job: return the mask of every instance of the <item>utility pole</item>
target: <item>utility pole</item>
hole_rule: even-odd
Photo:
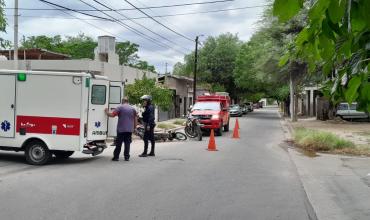
[[[195,41],[195,54],[194,65],[194,69],[193,73],[194,71],[193,82],[193,104],[195,103],[196,99],[196,86],[197,72],[198,56],[198,50],[199,36],[196,36]]]
[[[167,74],[167,69],[168,63],[166,61],[165,66],[165,74]]]
[[[15,0],[14,7],[14,50],[13,54],[14,64],[14,69],[19,69],[18,62],[18,0]]]
[[[295,89],[294,80],[292,75],[292,71],[290,69],[290,117],[292,122],[298,121],[297,120],[296,115],[295,100],[296,102],[295,95]]]

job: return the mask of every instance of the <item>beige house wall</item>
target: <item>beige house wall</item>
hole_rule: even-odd
[[[19,60],[19,69],[31,70],[48,71],[55,71],[78,72],[89,72],[101,75],[107,76],[110,80],[115,81],[121,81],[126,84],[130,84],[134,83],[135,79],[141,79],[145,75],[149,78],[157,79],[157,74],[155,73],[138,69],[127,66],[117,65],[105,62],[96,61],[92,60]],[[13,69],[13,60],[6,60],[4,61],[0,61],[0,69]]]

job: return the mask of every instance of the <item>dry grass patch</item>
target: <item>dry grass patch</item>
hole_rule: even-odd
[[[184,125],[185,121],[186,123],[186,119],[177,119],[172,123],[176,125],[182,125],[180,126]]]
[[[163,129],[167,130],[176,128],[178,126],[173,125],[175,124],[163,123],[158,123],[157,128]]]
[[[295,144],[299,147],[306,150],[319,152],[323,152],[348,151],[348,152],[352,151],[356,151],[357,149],[354,143],[339,137],[329,132],[320,131],[302,128],[295,129],[294,138]]]
[[[338,149],[333,151],[333,153],[338,154],[348,155],[361,156],[366,156],[370,157],[370,146],[356,146],[356,147],[351,149],[351,148]]]

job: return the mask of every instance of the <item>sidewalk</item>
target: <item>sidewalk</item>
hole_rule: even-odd
[[[315,118],[307,118],[303,119],[298,119],[298,122],[290,122],[291,126],[294,128],[302,127],[310,129],[324,131],[328,131],[353,142],[357,145],[370,145],[370,123],[366,122],[351,122],[338,119],[336,120],[320,121]]]
[[[352,219],[361,220],[366,220],[370,219],[370,158],[362,157],[353,157],[340,155],[320,154],[315,157],[309,157],[299,152],[296,148],[290,147],[288,152],[292,160],[295,164],[308,198],[319,220],[348,220]],[[343,137],[351,138],[358,144],[368,144],[364,137],[357,133],[369,131],[368,124],[339,122],[331,121],[325,122],[315,121],[311,119],[302,120],[297,123],[291,123],[287,120],[282,119],[281,123],[287,140],[292,139],[292,128],[301,126],[309,128],[318,129],[333,132]]]

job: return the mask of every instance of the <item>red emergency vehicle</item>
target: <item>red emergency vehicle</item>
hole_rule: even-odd
[[[228,93],[217,93],[213,94],[200,96],[199,95],[192,109],[191,113],[193,117],[197,117],[202,125],[202,130],[206,130],[215,129],[216,135],[221,136],[223,131],[229,131],[229,125],[230,117],[229,110],[230,102],[230,98]]]

